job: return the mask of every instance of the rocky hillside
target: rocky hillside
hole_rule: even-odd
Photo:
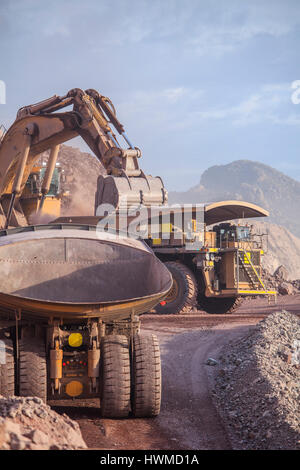
[[[238,450],[273,450],[278,449],[295,450],[300,448],[299,394],[300,389],[299,380],[299,349],[296,344],[300,339],[300,322],[298,317],[285,311],[272,313],[251,329],[249,333],[239,341],[229,343],[222,351],[219,359],[221,363],[216,374],[215,402],[224,421],[233,449]]]
[[[259,233],[261,234],[268,233],[268,237],[264,237],[265,241],[264,245],[265,253],[263,263],[265,269],[272,274],[279,266],[283,265],[287,269],[289,280],[300,279],[300,239],[292,234],[285,228],[272,223],[256,221],[257,220],[251,222],[255,228],[255,233]]]
[[[243,160],[239,160],[229,164],[213,166],[207,169],[202,175],[198,185],[185,192],[169,192],[169,202],[173,203],[212,202],[224,200],[243,200],[257,204],[268,210],[270,213],[269,221],[285,227],[296,236],[300,237],[300,183],[271,167],[258,162]]]
[[[78,423],[72,420],[66,415],[60,415],[55,412],[38,397],[19,397],[15,396],[6,398],[0,395],[0,450],[65,450],[86,449],[87,447],[82,437]]]

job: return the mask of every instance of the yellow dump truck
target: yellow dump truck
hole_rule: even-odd
[[[129,217],[126,211],[114,211],[108,216],[80,217],[61,217],[53,223],[88,223],[101,229],[105,228],[112,231],[121,229],[129,236],[142,238],[169,270],[173,279],[173,286],[167,296],[152,311],[159,314],[183,314],[200,309],[212,314],[233,313],[244,297],[266,296],[270,301],[276,301],[276,291],[268,288],[263,280],[262,263],[264,252],[267,242],[265,235],[255,233],[248,219],[268,216],[268,212],[255,204],[239,201],[222,201],[216,203],[192,205],[161,206],[144,210],[136,209]],[[133,228],[138,230],[133,234]]]
[[[155,311],[162,314],[177,313],[187,313],[192,310],[199,309],[215,314],[232,313],[239,305],[243,297],[265,296],[274,301],[276,297],[276,291],[267,288],[262,275],[262,262],[266,241],[261,234],[255,234],[248,220],[250,218],[268,216],[268,212],[256,205],[242,201],[222,201],[220,202],[189,207],[183,206],[179,211],[189,214],[190,225],[189,230],[184,230],[183,224],[178,228],[178,209],[170,210],[170,225],[159,224],[158,234],[148,236],[147,242],[152,248],[156,255],[168,268],[172,274],[173,280],[173,286],[167,297],[155,307]],[[197,222],[197,215],[199,211],[203,213],[201,227]],[[240,219],[240,223],[230,223],[230,220]]]

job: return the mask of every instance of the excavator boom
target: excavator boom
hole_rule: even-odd
[[[43,184],[42,193],[46,194],[55,164],[59,145],[77,136],[81,136],[108,172],[106,176],[99,176],[96,198],[96,207],[104,202],[113,205],[116,209],[121,207],[141,204],[148,205],[152,204],[159,205],[165,204],[167,200],[167,193],[160,178],[145,175],[139,167],[138,160],[141,156],[141,151],[132,145],[125,132],[124,127],[117,118],[115,109],[108,97],[101,96],[96,90],[90,89],[85,91],[77,88],[71,90],[64,96],[54,96],[38,103],[24,107],[19,110],[15,121],[3,137],[0,143],[0,196],[2,221],[0,225],[7,227],[21,195],[29,175],[40,154],[47,150],[51,149],[51,155]],[[122,148],[112,127],[116,129],[117,133],[124,138],[128,148]],[[13,225],[24,225],[24,223],[16,221],[16,216]],[[63,110],[69,106],[73,108],[69,111]]]

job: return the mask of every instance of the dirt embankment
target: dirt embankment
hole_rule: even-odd
[[[299,406],[300,378],[299,360],[300,342],[300,318],[285,311],[281,311],[272,314],[253,327],[250,332],[239,340],[228,344],[221,353],[221,360],[216,381],[215,400],[234,449],[295,449],[300,448],[300,421]]]
[[[268,271],[264,270],[263,273],[263,278],[269,289],[275,289],[279,295],[295,295],[300,293],[300,279],[291,280],[288,269],[284,265],[280,265],[275,271],[272,276]]]
[[[43,402],[40,398],[34,397],[12,397],[8,399],[0,396],[0,450],[63,450],[86,449],[87,447],[82,437],[78,423],[72,420],[66,415],[59,415]]]

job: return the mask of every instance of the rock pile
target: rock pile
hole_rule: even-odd
[[[300,280],[289,280],[289,273],[285,266],[281,265],[275,271],[272,276],[268,271],[264,270],[263,274],[263,278],[266,282],[269,287],[275,288],[279,295],[295,295],[300,293]]]
[[[283,311],[272,314],[253,327],[247,335],[237,342],[229,344],[223,352],[219,362],[215,385],[214,398],[218,409],[223,419],[234,449],[300,449],[300,414],[299,410],[300,374],[299,364],[300,340],[300,321],[298,317],[287,312]]]
[[[86,449],[87,447],[82,437],[78,424],[65,415],[60,415],[55,412],[39,398],[35,397],[17,397],[5,398],[0,395],[0,450],[65,450]]]

